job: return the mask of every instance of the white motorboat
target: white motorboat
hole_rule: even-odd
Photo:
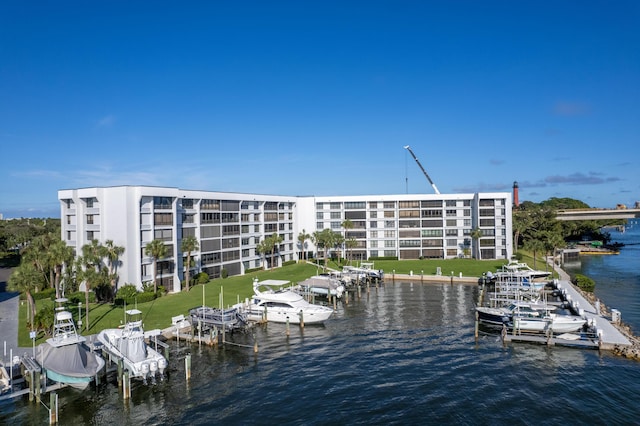
[[[158,330],[145,333],[142,326],[141,312],[137,309],[130,309],[125,312],[126,315],[124,327],[115,329],[105,329],[98,334],[97,338],[107,352],[117,359],[122,359],[125,367],[132,378],[142,378],[145,383],[148,378],[154,380],[157,373],[162,379],[167,363],[165,357],[145,343],[149,336],[160,334]]]
[[[521,331],[540,332],[550,331],[554,333],[568,333],[577,331],[583,328],[587,321],[586,319],[575,315],[561,315],[552,313],[548,315],[537,318],[531,317],[522,317],[514,316],[512,322],[507,325]]]
[[[526,278],[530,281],[537,279],[547,278],[551,275],[550,271],[537,270],[532,268],[526,263],[517,261],[516,259],[511,259],[507,264],[502,266],[495,274],[489,273],[486,275],[491,279],[498,280],[502,277],[517,277],[520,279]]]
[[[546,315],[556,307],[542,303],[532,302],[523,302],[519,301],[511,303],[508,307],[485,307],[481,306],[476,308],[478,315],[478,320],[484,324],[501,326],[512,321],[513,317],[539,318]]]
[[[333,313],[333,309],[325,306],[312,304],[306,301],[303,296],[287,287],[290,283],[289,281],[279,280],[267,280],[260,282],[256,278],[253,284],[254,290],[254,295],[248,304],[241,306],[248,319],[257,321],[264,320],[272,322],[285,323],[287,322],[296,324],[302,321],[306,324],[321,323],[330,318]]]
[[[309,278],[301,282],[295,287],[293,289],[299,293],[304,295],[307,294],[313,294],[325,296],[330,295],[334,297],[341,298],[345,289],[343,284],[337,279],[327,275],[318,275]]]
[[[60,383],[68,384],[76,388],[84,389],[105,365],[105,361],[95,352],[86,345],[86,338],[78,334],[70,312],[61,306],[67,299],[61,298],[55,300],[60,306],[56,308],[53,336],[37,347],[36,360],[43,366],[49,379]]]

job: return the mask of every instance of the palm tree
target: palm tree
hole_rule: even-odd
[[[279,245],[281,244],[283,240],[282,236],[279,235],[275,233],[274,232],[270,238],[271,254],[271,264],[273,268],[274,262],[275,253],[280,251],[279,249]]]
[[[112,240],[106,240],[104,247],[104,253],[108,263],[109,267],[109,272],[110,282],[112,290],[112,294],[115,296],[117,289],[117,268],[121,263],[119,259],[124,252],[125,248],[121,246],[116,246]]]
[[[337,260],[339,266],[341,262],[341,256],[344,246],[345,241],[345,237],[340,233],[336,232],[334,232],[333,239],[333,246],[336,250],[338,255],[338,259]]]
[[[38,290],[39,285],[42,280],[42,275],[31,262],[22,262],[12,273],[9,278],[8,289],[25,293],[28,304],[28,310],[27,319],[32,331],[34,327],[34,320],[36,313],[36,305],[32,293]]]
[[[199,249],[199,245],[198,241],[196,237],[191,235],[183,238],[181,245],[181,250],[183,253],[187,252],[187,258],[185,271],[186,291],[189,291],[190,274],[191,262],[191,256],[193,251],[197,251]]]
[[[97,239],[93,239],[90,244],[85,244],[82,248],[82,256],[78,257],[77,261],[79,265],[77,269],[81,278],[85,284],[85,297],[86,319],[86,330],[89,330],[90,323],[89,318],[89,294],[90,290],[99,284],[101,276],[101,265],[104,252],[104,248]]]
[[[305,245],[307,240],[311,238],[310,234],[306,233],[305,229],[304,228],[298,236],[298,241],[300,244],[301,249],[303,256],[303,260],[306,260],[306,254]]]
[[[350,265],[352,261],[352,249],[356,247],[358,243],[357,242],[356,238],[352,237],[348,237],[345,242],[347,249],[348,257],[348,261]]]
[[[154,293],[158,292],[157,291],[157,266],[158,260],[164,258],[167,253],[167,248],[161,240],[154,239],[154,240],[147,244],[145,248],[145,255],[152,257],[154,262],[153,275]]]
[[[265,267],[267,262],[266,261],[266,255],[269,251],[273,247],[268,240],[270,238],[266,238],[258,243],[256,247],[256,252],[262,256],[263,260],[263,269],[267,269]]]
[[[481,260],[481,259],[480,238],[483,236],[482,232],[479,228],[475,227],[471,232],[470,235],[471,237],[476,243],[477,259]]]
[[[67,245],[64,241],[59,240],[52,244],[48,252],[49,257],[49,261],[53,268],[55,276],[54,281],[54,285],[56,293],[56,298],[61,297],[60,290],[60,284],[62,276],[62,271],[65,264],[69,265],[73,261],[74,251],[72,247]]]
[[[533,253],[534,265],[534,269],[537,269],[537,253],[545,250],[545,246],[544,242],[537,238],[530,238],[525,242],[524,246],[525,250],[531,251]]]
[[[353,222],[349,219],[345,219],[341,224],[342,228],[346,229],[345,230],[345,238],[347,242],[347,248],[349,248],[348,257],[349,264],[351,261],[351,249],[356,246],[354,245],[355,239],[352,243],[352,237],[349,237],[349,231],[354,228],[354,226]]]

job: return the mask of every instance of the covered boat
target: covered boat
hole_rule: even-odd
[[[212,328],[214,327],[220,330],[224,329],[228,331],[244,327],[246,323],[246,318],[240,311],[238,307],[234,307],[226,309],[215,308],[204,306],[193,308],[189,311],[191,324],[196,327],[199,323],[204,328]]]
[[[84,389],[105,365],[104,360],[97,353],[92,351],[86,344],[86,338],[78,334],[70,312],[61,307],[57,307],[55,316],[53,336],[44,343],[38,346],[36,353],[36,359],[46,371],[46,375],[50,380],[67,384],[80,389]],[[62,298],[55,301],[60,305],[67,301]]]

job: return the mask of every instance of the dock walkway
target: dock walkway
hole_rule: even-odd
[[[598,330],[601,331],[601,349],[609,350],[613,350],[615,346],[631,346],[630,340],[612,324],[611,319],[604,316],[597,312],[596,308],[578,291],[570,281],[563,280],[557,283],[557,288],[566,292],[566,296],[584,315],[589,322],[593,321]]]

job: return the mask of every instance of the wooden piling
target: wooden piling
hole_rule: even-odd
[[[300,311],[299,315],[300,319],[300,323],[299,324],[301,329],[304,329],[304,316],[302,311]]]
[[[189,381],[191,377],[191,354],[187,354],[185,358],[185,370],[186,380]]]
[[[58,396],[56,392],[52,392],[50,393],[49,424],[52,425],[58,423]]]
[[[130,381],[129,373],[128,371],[124,371],[122,375],[122,380],[121,378],[123,393],[123,398],[124,400],[128,400],[131,396]]]
[[[477,310],[476,309],[475,316],[475,331],[474,336],[475,334],[475,338],[477,341],[479,334],[479,314]]]

